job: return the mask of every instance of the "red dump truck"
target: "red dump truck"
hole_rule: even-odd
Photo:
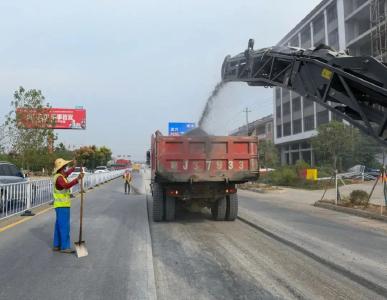
[[[184,206],[193,206],[208,207],[211,211],[214,220],[224,220],[233,221],[237,217],[238,209],[238,201],[236,184],[257,179],[259,175],[258,158],[258,141],[256,137],[234,136],[211,136],[199,131],[200,134],[188,134],[180,136],[163,136],[160,132],[156,132],[152,137],[151,143],[150,160],[152,174],[151,179],[151,187],[153,198],[153,221],[171,221],[175,219],[176,202],[180,201]]]

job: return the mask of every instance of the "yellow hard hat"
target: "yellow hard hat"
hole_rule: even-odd
[[[64,158],[59,158],[55,160],[54,165],[53,174],[57,173],[60,169],[72,162],[72,160],[68,161],[63,159]]]

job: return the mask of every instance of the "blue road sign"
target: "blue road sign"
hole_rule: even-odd
[[[168,125],[168,129],[169,135],[181,135],[192,129],[196,127],[195,123],[187,123],[173,122],[169,122]]]

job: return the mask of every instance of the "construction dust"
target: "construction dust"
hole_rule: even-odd
[[[196,127],[198,128],[195,128],[189,131],[184,134],[186,136],[208,136],[208,133],[200,127]]]
[[[220,81],[222,82],[217,83],[213,91],[210,96],[207,100],[205,107],[201,115],[199,122],[199,127],[202,128],[204,124],[204,123],[209,116],[211,112],[214,105],[214,102],[220,91],[225,86],[226,82]]]

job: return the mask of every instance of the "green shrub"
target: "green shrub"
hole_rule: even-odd
[[[349,198],[350,202],[354,205],[367,205],[368,203],[369,194],[365,191],[361,190],[355,190],[351,192]]]
[[[275,185],[291,186],[295,184],[299,179],[296,171],[293,167],[286,166],[269,173],[268,176],[268,183]]]
[[[297,160],[294,166],[297,172],[298,173],[303,170],[310,168],[310,165],[306,162],[302,160]]]
[[[318,176],[319,178],[330,177],[332,176],[334,172],[332,168],[333,167],[322,166],[320,167],[318,167]]]

